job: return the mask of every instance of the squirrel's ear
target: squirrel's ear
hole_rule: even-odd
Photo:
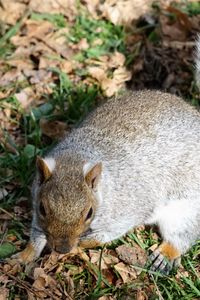
[[[42,183],[46,181],[52,176],[52,172],[55,167],[55,160],[52,158],[46,158],[44,159],[38,156],[37,155],[36,161],[36,165],[39,173],[40,179],[40,183]]]
[[[102,162],[98,163],[92,167],[89,166],[91,166],[90,164],[86,164],[83,169],[84,173],[85,180],[87,184],[90,188],[94,189],[96,188],[100,178],[102,170]]]

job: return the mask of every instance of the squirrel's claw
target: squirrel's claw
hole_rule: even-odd
[[[165,256],[161,254],[159,250],[157,248],[149,257],[149,259],[152,263],[150,270],[155,272],[157,271],[165,275],[168,275],[172,269],[173,267],[173,261],[168,260]]]
[[[165,242],[163,242],[157,249],[153,251],[153,253],[149,256],[149,260],[150,260],[152,264],[150,268],[151,271],[158,271],[163,274],[168,275],[173,268],[178,266],[180,263],[180,255],[179,251],[170,244]]]

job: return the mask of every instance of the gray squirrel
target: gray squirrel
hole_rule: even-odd
[[[39,257],[46,243],[53,249],[60,253],[67,253],[79,244],[86,247],[91,247],[114,240],[124,235],[133,228],[142,224],[158,224],[163,240],[161,244],[151,255],[152,264],[151,268],[167,274],[173,266],[179,263],[181,255],[185,253],[195,242],[200,236],[200,113],[177,96],[158,91],[145,90],[128,92],[124,95],[113,98],[95,109],[92,113],[44,158],[37,157],[37,173],[32,187],[33,207],[33,216],[30,241],[24,251],[16,255],[21,261],[28,262]],[[200,37],[197,43],[196,74],[196,80],[200,87]]]

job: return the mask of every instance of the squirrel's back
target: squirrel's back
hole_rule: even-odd
[[[121,150],[126,149],[131,145],[132,152],[142,144],[147,142],[165,147],[168,144],[175,147],[183,147],[184,142],[188,147],[190,139],[193,144],[199,143],[200,139],[200,115],[197,110],[177,96],[157,91],[144,90],[136,92],[127,92],[123,95],[111,99],[93,111],[82,123],[79,127],[74,129],[59,146],[54,149],[55,156],[65,149],[75,149],[79,152],[80,151],[90,152],[94,155],[107,156],[111,158],[116,155],[120,155]]]

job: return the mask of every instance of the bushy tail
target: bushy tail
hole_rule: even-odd
[[[196,78],[196,82],[199,89],[200,91],[200,34],[199,34],[197,39],[196,46],[196,61],[195,59],[196,72],[195,76]]]

